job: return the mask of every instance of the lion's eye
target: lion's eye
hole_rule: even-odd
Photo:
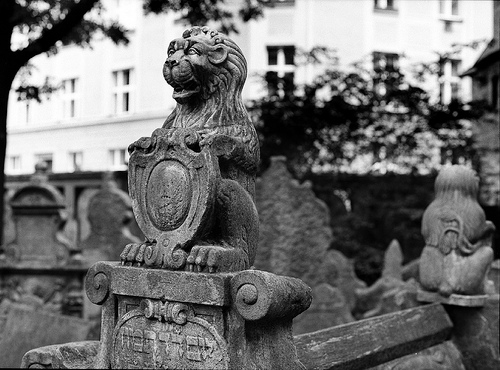
[[[189,50],[188,48],[187,54],[190,55],[199,55],[199,54],[198,50],[194,49],[195,48],[190,48]]]
[[[173,55],[175,51],[173,49],[170,49],[170,51],[169,49],[167,53],[168,57],[169,57]]]

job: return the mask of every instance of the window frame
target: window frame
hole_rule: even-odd
[[[134,70],[132,67],[112,70],[111,79],[112,93],[111,97],[112,113],[114,115],[125,115],[133,113],[135,107],[134,102],[134,93],[135,87],[133,83],[134,79]],[[128,83],[124,84],[126,73],[127,71],[128,79]],[[125,104],[124,96],[127,96],[127,104]],[[123,109],[125,105],[127,105],[127,109]]]
[[[79,77],[64,78],[61,83],[62,85],[62,93],[61,97],[62,103],[62,118],[65,120],[72,120],[78,117],[80,112],[78,104],[80,96],[79,95]],[[70,91],[68,92],[66,86],[68,82],[70,85]]]
[[[398,11],[398,7],[396,6],[397,2],[397,0],[375,0],[373,1],[374,7],[374,11],[378,12],[397,13]]]
[[[294,82],[296,69],[295,58],[296,49],[295,45],[266,45],[267,54],[266,81],[269,95],[279,95],[281,98],[293,91],[295,86]],[[270,76],[275,74],[276,85],[272,87],[270,86],[271,82]],[[271,63],[271,52],[276,52],[276,63]]]
[[[129,154],[127,148],[109,148],[108,151],[108,164],[109,169],[114,170],[125,170],[128,168]],[[123,157],[123,162],[122,160]]]

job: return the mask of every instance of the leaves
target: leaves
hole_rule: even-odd
[[[321,64],[327,66],[326,70],[311,83],[295,87],[294,95],[276,92],[251,102],[249,108],[260,136],[263,170],[268,166],[270,156],[283,155],[288,158],[289,166],[299,178],[310,172],[322,172],[327,171],[357,173],[429,173],[445,162],[459,163],[472,159],[471,131],[469,121],[475,114],[473,109],[466,110],[460,102],[454,102],[447,106],[431,103],[429,96],[423,89],[409,82],[409,78],[399,68],[378,68],[374,70],[365,69],[362,64],[356,64],[350,69],[343,70],[338,67],[338,60],[333,52],[324,48],[317,48],[310,53],[298,50],[298,57],[308,63],[318,63],[317,54],[322,57]]]

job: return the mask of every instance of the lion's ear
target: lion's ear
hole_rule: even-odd
[[[227,57],[228,53],[227,49],[222,45],[217,45],[213,50],[209,51],[208,56],[209,61],[213,64],[219,64],[225,61]]]

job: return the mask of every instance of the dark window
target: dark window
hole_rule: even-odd
[[[294,81],[295,61],[294,63],[295,50],[295,46],[267,46],[268,58],[268,70],[265,77],[268,88],[269,95],[273,96],[274,95],[282,96],[292,94],[294,89]]]
[[[384,71],[382,70],[391,71],[395,71],[399,69],[398,60],[399,62],[399,55],[394,53],[373,52],[373,63],[375,71]]]
[[[459,0],[450,0],[452,1],[451,6],[451,14],[454,15],[458,15],[459,13]]]
[[[375,9],[384,10],[396,10],[395,5],[395,0],[374,0],[374,7]]]

